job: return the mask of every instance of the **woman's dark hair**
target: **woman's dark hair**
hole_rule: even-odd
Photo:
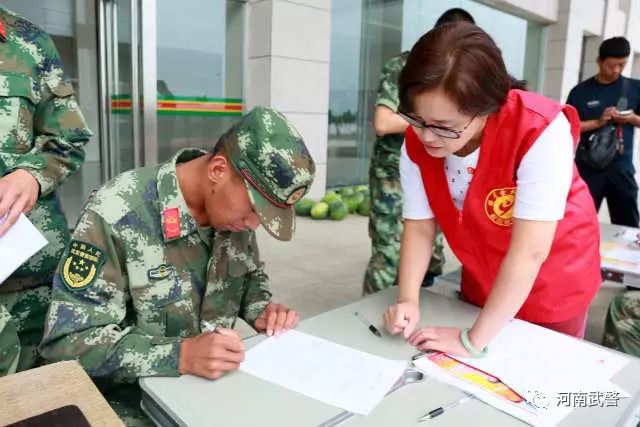
[[[442,25],[446,23],[464,21],[476,24],[471,14],[465,10],[461,8],[451,8],[446,11],[439,17],[434,26],[435,27]]]
[[[486,115],[497,111],[504,102],[510,89],[524,89],[524,82],[515,79],[508,74],[500,50],[490,36],[476,25],[465,22],[457,22],[438,26],[421,37],[413,47],[399,78],[400,111],[413,112],[413,99],[416,95],[439,88],[451,97],[458,106],[461,112],[471,115]]]

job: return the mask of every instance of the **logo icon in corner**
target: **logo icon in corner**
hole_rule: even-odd
[[[491,221],[497,225],[507,227],[511,226],[513,222],[513,210],[515,203],[516,187],[505,187],[491,190],[487,195],[485,202],[485,212]]]
[[[527,397],[527,402],[530,402],[535,408],[540,409],[547,409],[550,404],[550,400],[546,394],[536,390],[536,391],[526,391]]]

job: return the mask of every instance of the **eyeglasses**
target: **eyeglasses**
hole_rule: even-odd
[[[460,130],[453,129],[445,127],[433,125],[428,125],[420,118],[415,117],[409,113],[398,112],[397,114],[405,120],[412,126],[418,129],[429,129],[433,133],[443,138],[452,139],[459,139],[460,137],[473,121],[477,115],[474,115],[466,125]]]

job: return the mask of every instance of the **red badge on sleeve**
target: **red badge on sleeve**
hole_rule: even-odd
[[[164,232],[167,239],[171,239],[180,236],[180,213],[178,208],[168,208],[163,211],[164,228]]]
[[[0,20],[0,39],[5,42],[7,37],[6,28],[3,21]]]

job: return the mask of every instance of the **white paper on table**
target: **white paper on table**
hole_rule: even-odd
[[[626,241],[627,242],[635,243],[639,241],[640,239],[640,234],[638,229],[630,228],[625,228],[621,236],[622,240]]]
[[[17,220],[14,224],[0,239],[0,285],[19,267],[42,248],[48,244],[46,239],[24,214],[20,214]],[[0,223],[4,221],[0,220]]]
[[[530,323],[515,319],[508,324],[492,341],[488,357],[480,359],[470,358],[457,358],[462,362],[495,376],[530,402],[537,396],[549,400],[549,406],[545,408],[538,407],[536,411],[526,411],[504,399],[500,398],[472,383],[454,376],[427,359],[422,358],[415,362],[416,366],[426,373],[475,395],[480,399],[503,411],[534,425],[555,425],[576,408],[558,405],[558,395],[570,393],[599,393],[613,395],[623,398],[630,396],[627,392],[610,381],[610,378],[628,363],[628,357],[548,329]]]
[[[610,258],[616,260],[638,264],[640,263],[640,250],[636,249],[630,249],[623,247],[616,247],[603,254],[603,258]]]
[[[407,362],[387,359],[334,343],[324,339],[293,330],[289,330],[281,336],[268,338],[248,351],[245,356],[245,360],[240,366],[240,370],[312,398],[360,415],[367,415],[382,399],[407,368]]]

